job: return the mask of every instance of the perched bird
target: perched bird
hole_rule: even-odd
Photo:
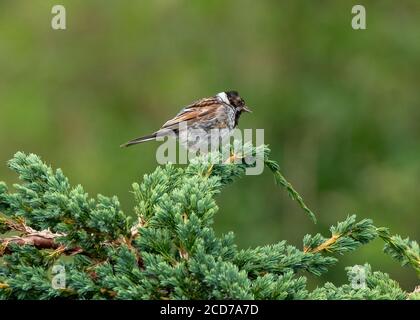
[[[184,145],[187,149],[195,151],[202,148],[203,144],[210,145],[214,139],[220,139],[230,135],[238,124],[240,115],[244,112],[252,112],[245,104],[244,100],[240,97],[237,91],[221,92],[212,97],[204,98],[196,101],[182,109],[173,119],[169,120],[157,131],[152,134],[144,136],[131,140],[126,143],[121,145],[121,147],[126,147],[155,139],[159,136],[173,136],[179,139],[182,145]],[[216,131],[220,132],[219,136],[213,135]]]

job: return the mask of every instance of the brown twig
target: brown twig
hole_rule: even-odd
[[[336,235],[332,235],[332,237],[328,239],[315,248],[305,247],[304,250],[305,253],[317,253],[326,250],[334,244],[342,235],[338,234]]]
[[[64,234],[53,233],[47,229],[42,231],[36,231],[26,235],[18,236],[14,236],[6,238],[0,239],[0,256],[9,251],[8,249],[9,245],[13,243],[21,246],[26,245],[30,245],[34,246],[39,249],[51,249],[55,250],[52,254],[58,254],[64,253],[68,255],[74,255],[83,251],[79,248],[66,248],[60,244],[56,242],[56,238],[64,236]]]
[[[25,245],[29,245],[34,246],[39,249],[51,249],[55,250],[51,253],[50,257],[58,256],[62,254],[73,255],[83,252],[82,248],[67,248],[55,240],[58,238],[67,236],[65,233],[52,233],[49,229],[38,231],[26,225],[25,221],[23,219],[19,218],[15,220],[0,217],[1,223],[6,225],[11,231],[18,231],[20,235],[0,239],[0,257],[9,252],[8,248],[10,244]],[[145,225],[145,221],[141,218],[139,218],[138,223],[131,228],[131,233],[129,238],[124,238],[122,242],[129,246],[131,248],[131,243],[139,234],[139,229]],[[139,264],[141,263],[141,259],[138,255]]]
[[[10,230],[18,232],[22,234],[18,236],[13,236],[5,238],[0,239],[0,256],[9,251],[8,250],[8,246],[13,243],[19,245],[30,245],[34,246],[39,249],[52,249],[56,250],[60,249],[67,254],[74,254],[80,252],[80,248],[65,249],[62,245],[56,242],[57,238],[65,236],[65,233],[52,233],[49,229],[38,231],[26,225],[25,221],[21,218],[14,220],[1,217],[1,222],[7,226]]]
[[[3,217],[0,217],[0,223],[2,223],[6,225],[10,230],[12,230],[28,234],[31,233],[35,232],[37,231],[33,229],[25,224],[24,220],[20,217],[16,218],[16,220],[7,219]]]
[[[0,283],[0,289],[5,289],[9,288],[9,285],[6,283]]]

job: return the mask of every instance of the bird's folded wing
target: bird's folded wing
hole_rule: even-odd
[[[187,122],[187,124],[197,121],[203,120],[207,118],[211,119],[217,117],[218,114],[223,106],[217,99],[211,98],[207,98],[198,101],[186,107],[172,119],[167,122],[161,127],[167,129],[174,128],[182,122]]]

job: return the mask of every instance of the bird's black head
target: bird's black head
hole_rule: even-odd
[[[227,101],[228,99],[228,104],[236,108],[237,112],[243,112],[243,111],[247,112],[251,112],[251,110],[245,105],[245,101],[240,97],[237,91],[225,91],[227,92],[220,93],[219,96],[221,96],[225,95],[226,96],[221,98],[223,99],[221,100],[225,100],[224,98],[226,97]]]

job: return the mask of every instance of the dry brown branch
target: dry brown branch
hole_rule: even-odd
[[[317,253],[326,250],[328,250],[331,245],[332,245],[343,235],[331,235],[333,236],[322,243],[318,246],[314,248],[305,247],[304,250],[305,253]]]
[[[75,255],[84,251],[80,248],[67,248],[56,241],[56,239],[67,235],[64,233],[52,233],[49,229],[38,231],[26,225],[25,221],[21,218],[14,220],[0,217],[2,223],[8,226],[10,230],[19,232],[20,236],[13,236],[0,239],[0,257],[9,252],[8,248],[10,244],[25,245],[32,245],[39,249],[53,249],[54,251],[51,255],[60,255],[63,253],[67,255]],[[139,228],[143,227],[145,222],[140,217],[138,223],[131,228],[131,233],[130,237],[121,241],[131,247],[131,243],[139,234]]]
[[[0,239],[0,256],[8,252],[8,246],[12,243],[20,245],[31,245],[37,248],[42,249],[52,249],[56,250],[62,246],[56,242],[56,238],[66,236],[62,233],[52,233],[49,229],[40,231],[38,231],[26,225],[25,221],[20,218],[14,220],[1,217],[1,222],[7,226],[10,230],[19,232],[21,234],[18,236],[13,236],[5,238]],[[66,250],[71,254],[79,249]]]

